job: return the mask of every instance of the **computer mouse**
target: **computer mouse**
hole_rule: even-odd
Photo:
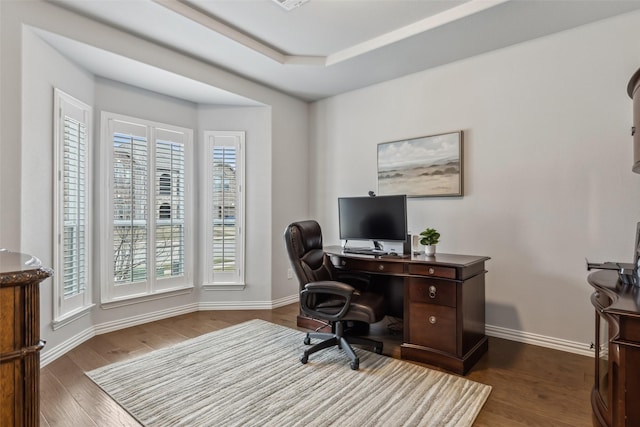
[[[388,255],[392,256],[396,256],[398,255],[397,253],[392,251],[393,252],[389,252]]]

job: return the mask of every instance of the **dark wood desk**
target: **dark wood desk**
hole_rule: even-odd
[[[485,263],[490,257],[447,254],[437,254],[434,258],[422,255],[392,256],[375,256],[344,253],[341,247],[325,247],[325,252],[330,255],[333,264],[340,270],[369,273],[383,283],[388,279],[400,280],[403,327],[403,343],[401,347],[401,357],[437,366],[456,373],[464,375],[488,349],[488,342],[485,332]]]

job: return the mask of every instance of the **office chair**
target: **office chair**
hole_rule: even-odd
[[[285,230],[286,247],[290,261],[300,284],[300,308],[305,315],[332,325],[332,333],[308,332],[303,343],[310,346],[312,339],[321,339],[322,341],[305,350],[299,361],[306,364],[310,355],[325,348],[337,346],[346,352],[351,361],[350,368],[356,371],[359,367],[359,359],[350,344],[373,346],[375,353],[381,354],[383,346],[381,342],[350,335],[346,325],[350,322],[364,322],[368,324],[375,323],[383,319],[385,314],[383,296],[366,290],[359,290],[349,284],[335,280],[339,277],[337,271],[323,250],[321,226],[314,219],[292,223]]]

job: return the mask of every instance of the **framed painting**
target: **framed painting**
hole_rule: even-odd
[[[428,197],[463,196],[463,131],[448,133],[378,144],[377,151],[378,194],[383,195],[405,194],[409,197]]]

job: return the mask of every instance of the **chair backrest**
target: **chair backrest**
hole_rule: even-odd
[[[329,257],[324,253],[322,241],[322,234],[320,226],[315,220],[306,220],[292,223],[286,229],[284,234],[286,247],[291,264],[298,280],[301,289],[309,282],[328,280],[334,280],[335,274],[335,269],[331,263]]]

